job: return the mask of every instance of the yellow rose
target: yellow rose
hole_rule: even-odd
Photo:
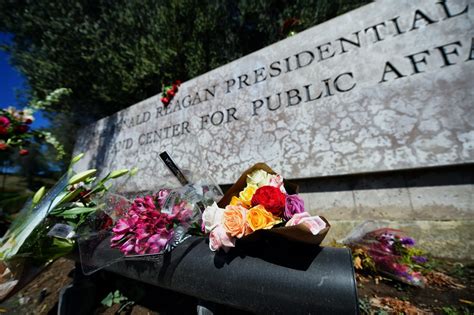
[[[256,185],[248,184],[244,190],[240,192],[239,197],[239,198],[247,207],[251,206],[251,201],[254,194],[258,187]]]
[[[241,206],[247,208],[248,208],[248,204],[247,206],[242,200],[235,196],[232,196],[232,198],[230,202],[230,205],[235,206]]]
[[[246,219],[249,226],[254,231],[261,229],[269,229],[279,222],[279,220],[276,220],[273,215],[269,212],[261,205],[257,205],[247,211]]]

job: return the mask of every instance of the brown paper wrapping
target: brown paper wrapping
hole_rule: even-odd
[[[291,227],[278,227],[267,230],[260,230],[248,235],[254,237],[258,236],[262,237],[267,233],[280,235],[286,239],[294,241],[297,241],[309,244],[318,245],[323,241],[330,228],[330,224],[325,218],[320,216],[327,225],[325,228],[316,235],[313,235],[307,226],[303,224],[299,224]],[[218,203],[219,208],[225,208],[230,202],[233,196],[238,197],[239,193],[246,187],[246,183],[247,175],[256,170],[260,169],[272,174],[276,174],[266,163],[257,163],[242,173],[237,182],[233,184]],[[289,194],[294,194],[298,192],[298,186],[288,181],[284,180],[284,184],[285,188]]]

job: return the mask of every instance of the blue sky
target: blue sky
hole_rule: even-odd
[[[24,78],[9,62],[9,54],[1,50],[0,51],[0,108],[5,108],[9,106],[14,106],[18,108],[22,108],[24,104],[17,99],[17,93],[28,88]],[[33,128],[38,128],[47,126],[49,123],[47,119],[39,112],[35,112],[35,121],[32,125]],[[0,33],[0,44],[10,43],[12,37],[4,33]]]

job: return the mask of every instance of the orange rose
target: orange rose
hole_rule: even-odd
[[[245,235],[249,234],[251,231],[248,226],[246,220],[246,208],[239,206],[228,205],[225,209],[223,216],[223,225],[225,230],[233,237],[241,238]]]
[[[269,229],[279,222],[279,220],[276,220],[273,215],[269,212],[261,205],[257,205],[247,211],[246,219],[249,226],[254,231],[261,229]]]

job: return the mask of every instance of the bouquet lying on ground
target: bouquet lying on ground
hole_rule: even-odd
[[[360,263],[368,265],[373,269],[394,279],[411,285],[423,287],[425,284],[425,280],[421,272],[424,268],[427,259],[421,250],[414,247],[415,243],[414,239],[405,235],[402,231],[389,228],[381,228],[366,233],[360,237],[351,239],[348,243],[357,257],[362,256],[366,258]]]
[[[320,244],[329,230],[329,224],[324,218],[317,216],[312,216],[305,211],[303,199],[296,194],[294,185],[284,182],[282,176],[275,173],[265,164],[260,163],[247,170],[236,183],[232,186],[219,203],[206,208],[203,214],[202,229],[209,234],[209,244],[212,251],[222,249],[226,251],[231,247],[235,247],[236,240],[261,230],[270,230],[287,238],[314,244]]]
[[[13,282],[21,277],[25,267],[30,268],[41,269],[55,259],[70,253],[75,244],[75,235],[77,230],[86,220],[88,216],[95,212],[101,207],[100,200],[101,195],[110,188],[109,181],[126,174],[129,170],[121,170],[112,172],[98,181],[94,176],[97,170],[88,170],[75,175],[71,168],[67,174],[62,177],[55,186],[46,193],[45,188],[41,188],[19,214],[5,235],[0,241],[0,260],[12,274]],[[77,162],[81,156],[77,156],[72,162]]]

